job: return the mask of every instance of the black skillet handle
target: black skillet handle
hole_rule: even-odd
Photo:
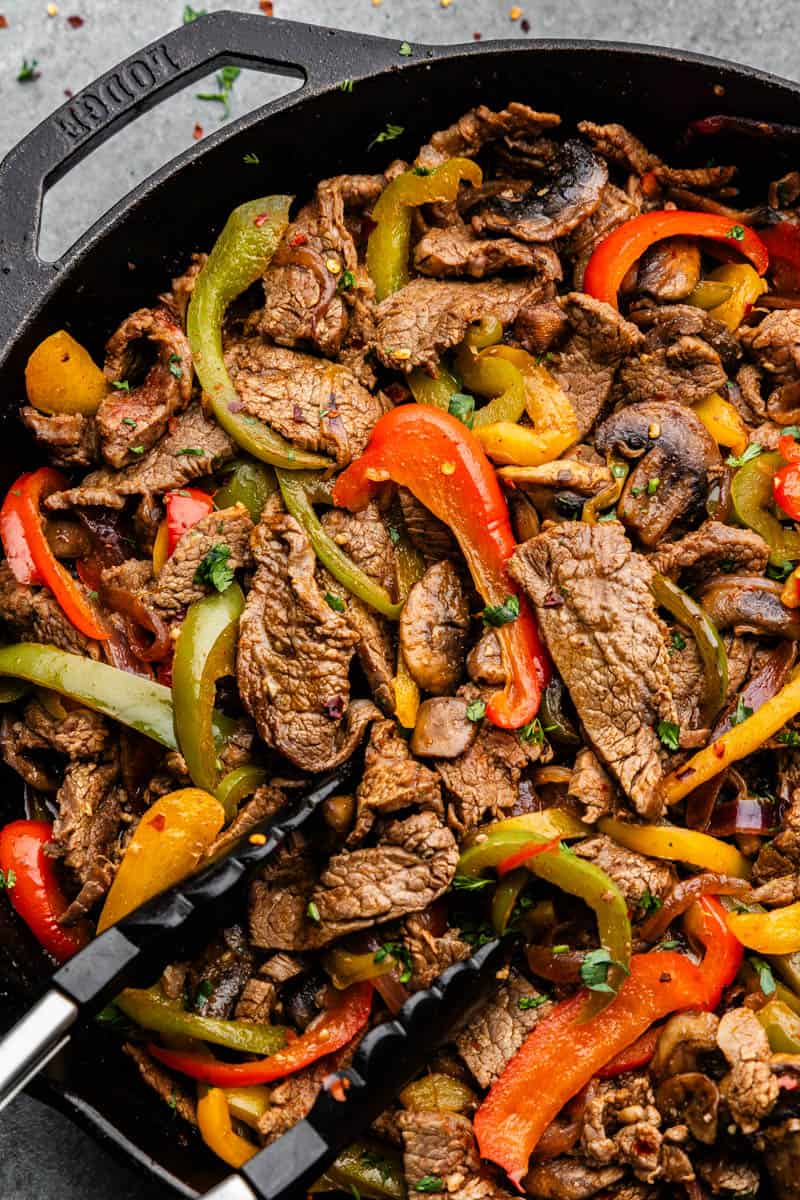
[[[398,55],[398,42],[245,13],[221,11],[204,16],[171,32],[119,64],[60,107],[11,150],[0,166],[0,329],[10,332],[34,306],[38,295],[59,269],[59,264],[46,264],[38,257],[37,248],[42,202],[45,190],[106,139],[143,112],[224,62],[304,79],[303,95],[320,92],[344,79],[355,78],[395,64],[399,68],[407,61]],[[237,131],[240,122],[232,122],[215,137],[225,137]]]

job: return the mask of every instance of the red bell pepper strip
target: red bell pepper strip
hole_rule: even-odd
[[[67,480],[58,472],[50,468],[42,468],[19,477],[7,494],[0,513],[0,534],[9,564],[19,583],[42,582],[50,589],[71,623],[87,637],[104,641],[109,638],[109,633],[96,610],[77,582],[55,557],[46,539],[40,509],[41,500],[53,492],[68,487]],[[38,580],[30,578],[30,564],[38,575]]]
[[[198,1080],[221,1087],[267,1083],[284,1077],[347,1045],[368,1023],[372,998],[372,984],[362,981],[334,995],[330,1006],[307,1030],[279,1051],[265,1059],[239,1064],[231,1064],[209,1059],[189,1052],[168,1049],[150,1044],[147,1051],[169,1068]]]
[[[501,877],[522,865],[531,858],[545,852],[555,850],[560,846],[561,840],[559,835],[548,841],[538,843],[530,842],[500,862],[497,867],[497,874]]]
[[[53,827],[49,822],[29,820],[17,820],[5,826],[0,832],[0,867],[11,904],[45,949],[59,962],[65,962],[90,940],[85,926],[62,928],[57,922],[68,906],[55,875],[53,860],[44,853],[44,846],[52,839]]]
[[[783,290],[798,290],[800,286],[800,223],[784,220],[759,230],[759,236],[769,252],[771,273],[775,276],[777,267],[780,272],[779,286]]]
[[[200,520],[214,510],[214,502],[211,496],[199,489],[188,488],[178,491],[168,492],[165,498],[167,529],[167,555],[171,556],[182,536]]]
[[[335,504],[353,510],[362,509],[380,486],[391,480],[410,489],[417,499],[448,525],[456,537],[470,569],[475,586],[488,606],[501,606],[511,595],[519,597],[519,616],[497,628],[507,680],[504,690],[492,696],[486,708],[490,721],[503,728],[516,728],[531,720],[538,710],[541,692],[548,681],[550,668],[531,610],[506,572],[506,563],[516,547],[505,500],[494,471],[477,439],[459,420],[429,405],[405,405],[395,408],[378,420],[364,454],[340,475],[332,492]]]
[[[606,1079],[646,1066],[653,1058],[656,1046],[662,1031],[662,1026],[658,1025],[650,1029],[640,1037],[631,1045],[617,1055],[605,1066],[596,1073],[598,1078]]]
[[[735,938],[723,932],[724,916],[720,904],[704,896],[694,909],[695,931],[706,948],[701,968],[681,954],[662,950],[633,956],[630,973],[612,1004],[587,1022],[580,1019],[586,993],[582,991],[558,1007],[538,1024],[503,1072],[476,1113],[474,1125],[481,1156],[502,1166],[517,1186],[527,1170],[529,1158],[543,1132],[565,1104],[603,1068],[634,1043],[661,1017],[686,1008],[714,1008],[724,987],[733,979],[741,959],[742,949]]]
[[[779,452],[787,461],[787,465],[778,469],[773,476],[773,493],[776,504],[793,520],[800,521],[800,446],[790,434],[779,438]]]
[[[591,256],[584,275],[584,292],[617,308],[618,291],[627,272],[653,243],[677,235],[703,237],[718,240],[735,248],[751,262],[760,275],[765,274],[769,260],[767,247],[758,235],[749,228],[738,224],[734,219],[714,214],[677,210],[659,210],[637,216],[619,226],[600,242]]]

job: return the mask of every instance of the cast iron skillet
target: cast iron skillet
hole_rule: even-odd
[[[719,111],[800,125],[800,87],[787,81],[721,61],[681,52],[602,43],[515,41],[448,47],[414,46],[412,57],[399,56],[399,42],[237,13],[218,12],[174,31],[124,62],[68,102],[22,141],[0,165],[0,376],[4,384],[0,485],[4,489],[33,456],[14,414],[21,396],[24,362],[39,339],[65,325],[99,357],[106,338],[125,314],[152,301],[194,249],[208,249],[232,207],[258,194],[284,191],[307,196],[316,181],[339,172],[377,171],[395,156],[412,156],[422,138],[480,102],[499,108],[512,99],[561,113],[567,127],[579,118],[627,123],[655,149],[670,153],[689,119]],[[144,183],[104,217],[57,263],[44,264],[35,251],[43,191],[122,125],[181,87],[225,63],[291,75],[303,81],[299,90],[240,119],[196,145]],[[223,1175],[219,1165],[162,1103],[151,1097],[113,1040],[98,1028],[75,1040],[70,1050],[36,1086],[36,1093],[187,1197],[206,1190]],[[7,1028],[43,986],[51,969],[26,929],[0,903],[0,1030]],[[761,186],[785,169],[792,145],[747,141],[738,146],[702,145],[693,160],[736,161]],[[19,778],[6,770],[0,783],[0,822],[19,814],[24,800]],[[388,121],[404,127],[404,134],[391,144],[368,145]],[[262,166],[243,165],[244,154],[257,152]],[[352,93],[340,89],[344,79],[353,79]]]

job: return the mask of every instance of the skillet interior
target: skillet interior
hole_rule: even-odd
[[[340,75],[327,64],[327,79],[235,123],[206,146],[193,149],[116,207],[65,258],[57,274],[0,353],[0,370],[7,386],[0,416],[0,482],[5,488],[32,454],[14,414],[21,396],[22,366],[36,342],[64,325],[97,354],[120,319],[162,290],[192,250],[208,248],[231,208],[259,192],[284,191],[306,196],[318,179],[344,171],[376,170],[397,156],[411,155],[428,132],[445,126],[477,102],[500,108],[512,98],[561,113],[567,128],[578,118],[626,123],[654,149],[668,154],[690,118],[717,111],[800,124],[800,89],[793,84],[717,61],[673,52],[575,42],[484,43],[479,47],[414,47],[414,57],[398,59],[396,43],[332,32],[343,52]],[[78,1039],[35,1086],[36,1095],[59,1107],[185,1195],[194,1196],[221,1178],[220,1164],[140,1087],[137,1072],[106,1035],[96,1029]],[[0,1030],[7,1028],[43,985],[50,969],[31,936],[4,904],[0,906]],[[739,163],[743,177],[774,178],[784,169],[788,148],[750,141],[724,147],[717,141],[696,155]],[[0,823],[20,814],[23,798],[18,777],[3,767],[0,776]],[[256,17],[261,42],[269,29],[298,48],[292,61],[301,63],[312,31]],[[219,52],[232,48],[225,32],[248,22],[241,14],[218,13],[212,19]],[[367,151],[368,144],[387,121],[405,126],[402,138]],[[356,79],[353,93],[342,93],[337,81],[348,74]],[[243,155],[257,151],[262,167],[243,166]],[[391,64],[370,77],[378,64]]]

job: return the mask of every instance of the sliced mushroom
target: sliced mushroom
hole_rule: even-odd
[[[617,507],[618,518],[647,546],[657,545],[676,521],[689,517],[704,504],[709,484],[709,471],[722,465],[719,449],[704,425],[689,408],[671,401],[651,401],[631,405],[616,412],[601,426],[596,435],[596,447],[602,453],[615,453],[627,458],[640,460],[630,474]]]
[[[709,1077],[699,1072],[688,1072],[672,1076],[661,1083],[656,1092],[656,1105],[667,1125],[685,1124],[696,1139],[706,1144],[713,1144],[716,1138],[719,1095],[717,1087]]]
[[[656,243],[646,251],[639,263],[637,282],[637,289],[661,301],[675,301],[685,299],[693,290],[699,281],[701,272],[701,253],[697,242],[687,238],[675,237]]]
[[[486,630],[467,656],[467,672],[472,682],[492,686],[503,686],[506,681],[506,671],[503,663],[500,645],[497,636],[493,630]]]
[[[595,211],[599,204],[602,191],[608,181],[608,169],[604,160],[595,154],[586,143],[578,139],[570,139],[563,144],[546,174],[545,181],[540,185],[534,184],[523,197],[509,199],[501,196],[492,199],[486,209],[471,220],[476,233],[486,230],[497,233],[505,232],[525,242],[547,242],[566,235]]]
[[[534,491],[539,488],[549,488],[566,489],[586,495],[593,495],[611,482],[611,474],[607,466],[587,463],[576,459],[560,459],[534,467],[509,466],[499,469],[497,473],[504,484],[528,491]]]
[[[696,1071],[698,1054],[715,1050],[718,1019],[713,1013],[688,1011],[672,1017],[664,1024],[651,1065],[651,1073],[657,1078],[665,1078],[672,1075]]]
[[[434,697],[426,700],[420,705],[414,730],[410,743],[411,750],[416,756],[449,759],[456,758],[466,751],[477,735],[478,724],[467,717],[467,701],[458,697]]]
[[[458,684],[463,668],[466,639],[469,622],[469,608],[458,573],[450,560],[442,560],[429,568],[408,594],[399,622],[399,639],[408,670],[417,684],[425,690],[438,695],[452,690]]]
[[[709,580],[698,598],[718,630],[732,629],[736,635],[748,633],[778,636],[794,639],[800,638],[800,618],[796,610],[787,608],[781,600],[782,583],[754,575],[716,575]]]

